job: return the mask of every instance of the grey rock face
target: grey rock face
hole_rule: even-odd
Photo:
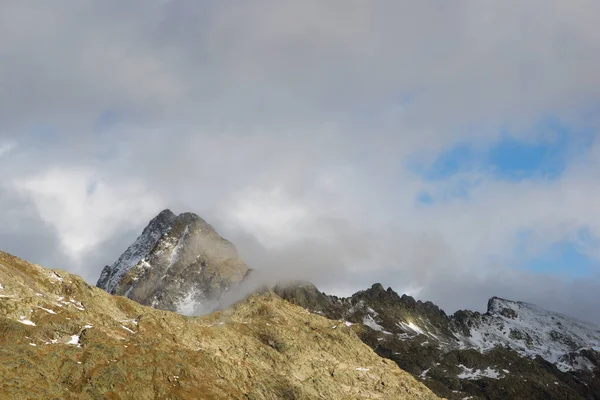
[[[177,216],[169,210],[165,210],[152,220],[140,236],[113,265],[105,267],[96,285],[112,294],[125,296],[145,305],[189,315],[197,315],[211,311],[217,306],[219,298],[242,280],[249,270],[246,264],[240,259],[234,246],[219,235],[211,225],[195,214],[184,213]]]
[[[137,265],[143,258],[147,256],[164,234],[169,231],[172,223],[177,216],[169,210],[164,210],[150,222],[133,244],[121,255],[117,261],[110,266],[105,266],[96,285],[110,293],[115,293],[115,289],[123,277],[129,270]]]

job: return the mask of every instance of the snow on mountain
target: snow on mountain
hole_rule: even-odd
[[[549,362],[557,364],[563,370],[569,370],[573,368],[586,368],[591,364],[581,359],[575,364],[569,363],[567,355],[585,348],[600,347],[600,327],[573,319],[554,312],[547,311],[532,304],[508,300],[495,297],[488,302],[487,314],[474,314],[469,323],[470,328],[467,334],[456,332],[460,348],[473,348],[485,352],[497,347],[506,347],[514,350],[525,356],[530,357],[540,356]]]
[[[492,379],[498,379],[503,376],[497,371],[489,367],[483,370],[472,368],[465,367],[464,365],[460,364],[459,367],[463,370],[457,377],[461,379],[476,380],[484,377]]]
[[[549,398],[600,398],[600,328],[527,303],[507,300],[496,297],[490,299],[485,313],[462,310],[450,316],[433,303],[420,301],[406,295],[400,296],[389,287],[386,291],[380,283],[346,298],[326,295],[309,283],[292,283],[274,288],[280,296],[315,313],[321,314],[356,328],[360,338],[378,354],[393,361],[420,379],[440,396],[451,399],[460,399],[469,397],[493,399],[521,398],[526,399]]]

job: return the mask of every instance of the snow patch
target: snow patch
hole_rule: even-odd
[[[25,318],[27,317],[24,316],[20,316],[18,322],[22,323],[23,324],[32,326],[36,326],[37,325],[33,322]]]
[[[81,302],[71,299],[70,298],[70,303],[75,306],[78,310],[83,311],[85,311],[85,309],[82,304]]]
[[[367,316],[363,318],[363,324],[376,331],[382,332],[382,333],[390,335],[391,333],[387,331],[380,325],[375,321],[371,315],[367,315]]]
[[[396,324],[407,333],[403,334],[399,334],[404,336],[400,339],[407,339],[412,338],[419,335],[424,335],[429,336],[437,340],[438,338],[434,335],[426,332],[420,327],[410,320],[408,323],[402,321]]]
[[[497,371],[489,367],[484,370],[469,368],[461,364],[457,366],[459,366],[464,371],[457,375],[458,379],[477,380],[483,378],[497,379],[504,378]]]
[[[136,333],[129,328],[123,325],[121,325],[122,328],[127,331],[133,334],[134,334]]]
[[[50,280],[52,284],[56,284],[58,282],[63,282],[64,280],[63,278],[59,276],[56,272],[52,271],[51,270],[49,276],[48,274],[48,279]]]
[[[80,339],[79,335],[71,335],[71,339],[65,344],[74,345],[79,345],[79,339]]]

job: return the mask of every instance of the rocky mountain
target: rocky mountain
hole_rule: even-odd
[[[534,305],[494,297],[490,299],[486,313],[461,311],[449,316],[431,302],[416,301],[412,297],[398,294],[377,284],[348,298],[339,298],[321,293],[311,283],[295,283],[276,287],[275,291],[283,298],[313,312],[352,326],[359,325],[362,329],[358,330],[361,339],[383,357],[393,360],[403,369],[412,373],[439,395],[454,399],[461,399],[467,397],[493,399],[600,399],[600,328],[562,315],[544,310]]]
[[[164,210],[150,222],[133,244],[123,253],[115,263],[104,268],[96,285],[112,294],[122,295],[130,298],[142,304],[187,315],[203,314],[214,309],[223,295],[240,282],[250,271],[246,264],[240,259],[234,246],[218,234],[212,226],[194,213],[185,213],[176,215],[169,210]]]
[[[428,388],[389,360],[381,358],[358,338],[354,327],[336,323],[283,300],[271,292],[251,296],[225,310],[202,317],[190,317],[145,306],[124,297],[110,295],[105,291],[86,284],[80,277],[58,270],[47,270],[0,251],[0,399],[252,399],[256,400],[299,399],[437,399]],[[186,227],[173,225],[177,232]],[[189,232],[199,227],[191,225]]]
[[[452,399],[474,398],[497,399],[600,399],[600,328],[529,304],[494,297],[489,300],[487,311],[482,313],[465,310],[449,315],[433,303],[419,301],[376,284],[347,298],[340,298],[320,292],[312,283],[294,282],[275,286],[274,291],[278,296],[311,312],[331,319],[332,329],[350,328],[381,357],[389,359],[421,381],[437,394]],[[113,265],[105,267],[97,285],[110,293],[123,295],[145,305],[189,315],[197,315],[214,309],[222,298],[232,299],[238,291],[245,292],[241,284],[250,271],[237,254],[233,245],[219,236],[211,226],[195,214],[185,213],[178,216],[166,209],[152,220],[140,236]]]

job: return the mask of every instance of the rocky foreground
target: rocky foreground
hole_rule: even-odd
[[[201,317],[189,317],[144,306],[124,297],[114,296],[83,281],[80,277],[57,270],[48,270],[0,251],[0,398],[23,399],[393,399],[437,399],[430,390],[391,361],[380,357],[361,341],[354,330],[360,328],[321,317],[289,303],[270,292],[250,297],[226,310]]]

